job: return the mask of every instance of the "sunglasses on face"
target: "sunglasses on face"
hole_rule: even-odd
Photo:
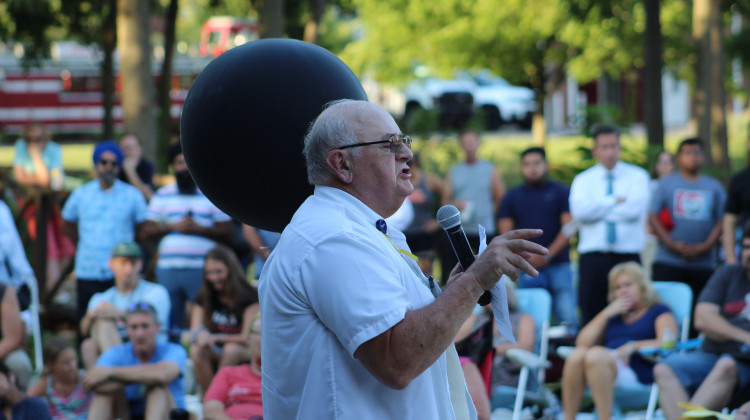
[[[397,134],[390,137],[389,139],[362,143],[356,143],[342,146],[337,149],[344,149],[364,146],[371,145],[389,143],[390,151],[395,154],[398,153],[401,147],[401,144],[405,144],[408,149],[411,149],[412,140],[409,136],[401,134]]]
[[[127,311],[130,312],[130,311],[143,310],[154,312],[156,312],[155,309],[150,303],[142,301],[138,301],[140,302],[135,302],[131,304],[127,307]]]
[[[106,167],[107,166],[118,167],[119,165],[118,161],[116,160],[105,159],[101,159],[97,162],[101,165]]]

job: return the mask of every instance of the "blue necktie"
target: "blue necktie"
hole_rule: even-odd
[[[616,227],[615,222],[607,221],[606,226],[607,243],[611,245],[615,244],[617,238],[616,231]],[[612,173],[607,173],[607,195],[610,196],[613,194],[613,179],[614,177]]]
[[[385,220],[384,219],[380,219],[375,222],[375,226],[377,230],[381,231],[383,234],[387,235],[387,225]]]

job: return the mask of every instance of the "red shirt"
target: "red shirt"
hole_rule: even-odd
[[[233,419],[246,419],[255,416],[263,416],[261,388],[261,378],[253,372],[248,363],[237,366],[228,366],[220,369],[213,379],[204,397],[204,403],[210,400],[217,400],[224,404],[226,414]]]

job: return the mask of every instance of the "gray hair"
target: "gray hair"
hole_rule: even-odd
[[[318,185],[327,183],[333,173],[326,162],[326,155],[332,150],[345,145],[359,142],[351,117],[364,111],[370,104],[370,102],[347,99],[342,99],[327,103],[324,110],[312,124],[304,140],[304,147],[303,152],[307,166],[308,182],[312,185]],[[355,157],[361,152],[355,147],[351,152]]]

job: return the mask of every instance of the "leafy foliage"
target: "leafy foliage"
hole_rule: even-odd
[[[43,58],[48,57],[49,53],[49,38],[48,34],[49,28],[56,23],[56,16],[50,0],[37,0],[33,1],[23,0],[6,0],[0,3],[0,39],[13,40],[24,47],[24,65],[30,66],[36,64]]]

